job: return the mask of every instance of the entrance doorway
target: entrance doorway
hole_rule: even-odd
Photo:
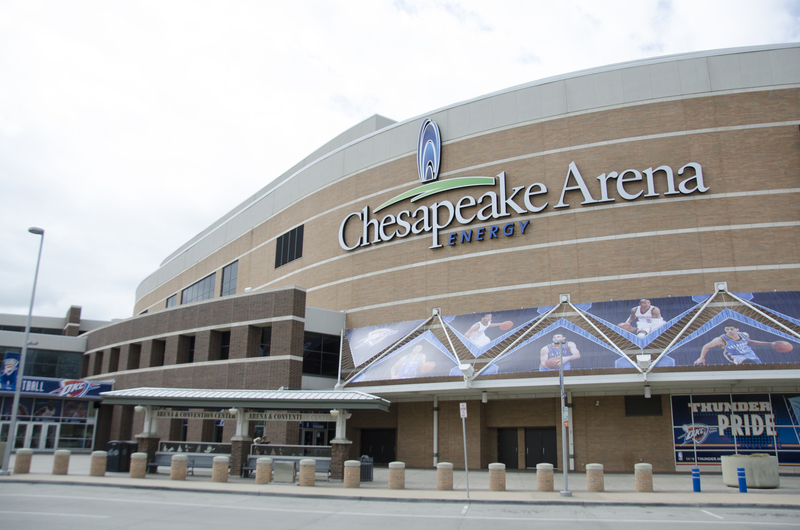
[[[538,463],[550,463],[557,469],[557,436],[555,427],[546,427],[542,428],[525,428],[526,458],[526,468],[535,468]]]
[[[18,422],[14,444],[14,449],[27,448],[35,450],[54,450],[56,447],[56,442],[58,438],[58,423],[29,422]],[[6,422],[0,428],[0,439],[7,440],[10,423]]]
[[[301,428],[300,438],[301,440],[301,445],[310,446],[328,446],[335,435],[335,429],[329,429],[327,425],[323,427]]]
[[[507,469],[519,469],[518,450],[518,428],[500,428],[498,431],[498,462],[505,464]]]
[[[373,458],[375,464],[388,464],[396,459],[396,429],[361,429],[361,454],[369,456]]]

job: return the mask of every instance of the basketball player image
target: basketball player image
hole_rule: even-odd
[[[624,322],[618,325],[620,328],[643,337],[666,323],[663,319],[659,308],[651,305],[650,300],[642,299],[637,307],[632,308],[629,318]],[[634,321],[636,326],[634,327]]]
[[[421,367],[426,363],[426,356],[422,352],[423,346],[419,343],[410,353],[400,358],[393,366],[391,370],[391,379],[404,379],[417,377]]]
[[[487,312],[480,321],[475,323],[465,334],[465,337],[477,346],[481,347],[485,346],[491,342],[491,339],[484,334],[486,330],[492,327],[499,327],[504,330],[510,329],[513,324],[510,320],[502,323],[492,323],[492,314]]]
[[[563,369],[568,370],[571,368],[569,364],[571,360],[576,360],[580,358],[580,353],[574,342],[568,341],[563,334],[555,334],[552,338],[552,342],[544,347],[540,350],[540,364],[539,371],[558,371],[562,361],[561,357],[563,356]]]
[[[739,331],[739,329],[733,326],[727,326],[724,328],[725,334],[718,337],[703,346],[700,356],[694,363],[694,365],[706,365],[706,356],[711,349],[715,347],[722,348],[724,357],[732,363],[737,365],[746,364],[763,364],[750,345],[765,346],[770,346],[777,350],[779,347],[778,342],[767,342],[751,340],[748,333]]]

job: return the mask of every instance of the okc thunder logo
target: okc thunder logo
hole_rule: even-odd
[[[372,331],[371,331],[366,338],[360,340],[355,348],[366,345],[373,346],[381,341],[385,338],[395,334],[399,331],[387,328],[384,328]]]
[[[83,397],[90,391],[97,388],[101,385],[79,380],[64,380],[60,382],[61,386],[60,388],[50,392],[50,394],[75,398]]]
[[[440,164],[441,140],[438,125],[433,121],[429,119],[425,119],[422,124],[419,135],[418,146],[418,169],[420,181],[424,183],[437,180]]]
[[[678,437],[684,440],[681,445],[685,445],[694,441],[699,444],[703,443],[712,432],[717,432],[718,427],[713,427],[703,424],[697,423],[693,425],[683,425],[684,434]]]
[[[16,370],[18,366],[19,362],[18,360],[13,358],[5,359],[3,362],[2,375],[11,376]]]

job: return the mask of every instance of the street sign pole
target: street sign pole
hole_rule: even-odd
[[[572,494],[568,487],[568,461],[567,438],[567,427],[569,423],[569,411],[565,404],[565,395],[563,377],[563,351],[566,346],[566,339],[559,342],[560,346],[559,351],[560,362],[559,367],[559,378],[561,399],[562,421],[562,461],[564,481],[564,489],[559,493],[563,497],[571,497]]]
[[[467,497],[469,500],[469,480],[467,460],[467,448],[466,437],[465,420],[467,416],[467,403],[460,403],[460,414],[462,421],[462,427],[464,450],[465,467],[466,479]]]

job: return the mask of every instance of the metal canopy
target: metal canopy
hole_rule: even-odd
[[[377,396],[354,390],[339,391],[335,390],[306,391],[300,390],[236,390],[214,389],[186,389],[142,387],[101,393],[103,404],[116,405],[131,405],[196,408],[227,408],[236,407],[245,409],[304,410],[328,410],[332,409],[388,411],[390,402]]]

